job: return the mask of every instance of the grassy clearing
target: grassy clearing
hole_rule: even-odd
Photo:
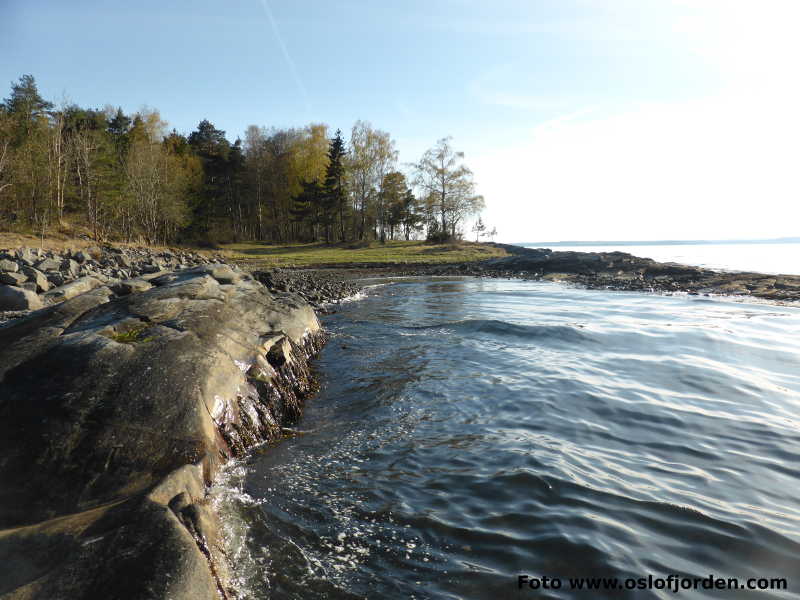
[[[432,244],[421,241],[389,241],[385,244],[369,242],[336,244],[329,246],[322,243],[306,244],[272,245],[259,242],[243,242],[222,245],[222,255],[246,268],[330,266],[350,263],[385,264],[435,264],[469,262],[508,255],[503,249],[486,244],[465,241],[445,244]],[[23,233],[0,232],[0,248],[39,247],[50,250],[81,249],[102,244],[65,233],[51,232],[43,239],[34,235]],[[175,250],[197,252],[206,256],[220,254],[219,250],[183,246],[175,247],[149,246],[152,250]],[[115,246],[143,247],[145,244],[110,242]]]
[[[98,245],[96,242],[92,242],[82,239],[56,234],[49,234],[43,238],[35,235],[23,233],[0,232],[0,248],[17,248],[21,247],[40,248],[51,250],[61,251],[68,248],[81,249]]]
[[[504,250],[490,245],[470,242],[461,242],[449,244],[431,244],[419,241],[388,241],[385,245],[378,242],[348,243],[329,246],[321,243],[284,245],[271,245],[255,242],[246,242],[223,245],[225,255],[242,266],[252,269],[278,266],[283,267],[291,266],[298,267],[342,265],[350,263],[432,264],[470,262],[507,255]]]

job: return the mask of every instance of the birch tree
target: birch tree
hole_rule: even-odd
[[[389,133],[374,129],[368,122],[357,121],[351,132],[350,149],[347,164],[350,181],[350,187],[353,198],[353,207],[358,220],[355,226],[360,241],[364,239],[367,227],[367,220],[372,202],[375,202],[374,210],[381,239],[385,239],[386,206],[382,196],[382,186],[385,175],[393,169],[398,157],[398,153]]]
[[[472,171],[463,163],[464,153],[452,150],[451,137],[439,139],[436,145],[425,152],[419,162],[413,165],[416,173],[415,182],[425,193],[427,197],[434,205],[439,217],[438,230],[443,238],[456,237],[459,225],[465,217],[480,211],[484,205],[484,198],[475,193]]]

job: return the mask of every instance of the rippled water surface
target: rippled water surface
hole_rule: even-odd
[[[241,590],[253,598],[674,598],[672,593],[640,590],[633,592],[517,591],[517,575],[561,577],[668,575],[788,578],[788,592],[680,592],[683,598],[798,598],[800,587],[800,309],[706,298],[579,290],[551,283],[464,279],[410,280],[370,288],[365,299],[341,305],[324,323],[333,336],[316,363],[323,387],[296,428],[306,432],[254,453],[246,462],[231,469],[218,491],[237,558]]]

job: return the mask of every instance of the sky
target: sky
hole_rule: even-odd
[[[129,113],[146,106],[158,109],[170,126],[188,134],[206,117],[233,140],[251,124],[282,127],[322,122],[347,134],[358,118],[393,134],[404,170],[442,137],[451,136],[454,148],[463,152],[487,206],[482,219],[498,231],[497,241],[716,239],[800,236],[800,79],[798,75],[800,0],[406,0],[399,2],[364,0],[140,0],[132,4],[92,0],[0,0],[0,97],[8,97],[11,83],[27,72],[34,75],[45,98],[91,107],[120,106]]]

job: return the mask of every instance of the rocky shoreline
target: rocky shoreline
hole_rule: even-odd
[[[673,263],[663,263],[621,252],[595,253],[526,248],[495,243],[510,255],[480,262],[441,264],[354,263],[298,269],[278,268],[253,272],[253,277],[271,290],[293,292],[317,309],[357,293],[362,286],[354,280],[365,278],[401,276],[440,276],[447,275],[558,281],[598,289],[753,297],[776,302],[800,301],[800,276],[739,272],[724,272]],[[221,256],[204,256],[195,252],[104,246],[75,251],[54,252],[26,248],[0,251],[0,323],[70,298],[101,286],[108,286],[117,296],[150,289],[154,280],[172,271],[213,262],[225,262]]]
[[[191,252],[107,246],[101,247],[96,246],[84,249],[59,251],[25,248],[0,250],[0,312],[24,312],[41,308],[73,297],[104,285],[109,286],[117,295],[124,295],[133,291],[142,291],[151,287],[149,281],[171,271],[221,261],[221,257],[207,257]]]
[[[55,288],[92,278],[100,282],[77,294],[53,296],[29,289],[45,307],[14,312],[16,318],[0,325],[0,552],[0,599],[149,598],[234,598],[220,525],[206,492],[221,465],[259,443],[276,441],[299,416],[304,402],[317,388],[308,363],[326,340],[313,308],[296,294],[267,287],[234,266],[197,259],[198,266],[185,266],[185,258],[175,263],[176,271],[164,265],[132,265],[125,279],[101,272],[90,260],[108,269],[120,268],[102,262],[118,254],[108,250],[99,258],[83,260],[93,270]],[[62,264],[72,257],[38,256]]]
[[[558,281],[592,289],[665,293],[686,293],[692,295],[720,295],[744,298],[753,298],[782,303],[800,301],[800,276],[767,274],[748,272],[724,272],[674,263],[663,263],[621,252],[596,253],[590,252],[556,251],[495,244],[509,252],[509,256],[478,262],[428,265],[353,263],[343,265],[310,267],[302,270],[284,270],[287,284],[291,289],[292,281],[322,278],[327,281],[346,281],[363,278],[403,276],[468,276],[498,278],[514,278],[537,281]],[[301,287],[308,287],[309,283],[301,283]]]
[[[326,340],[315,311],[328,311],[331,303],[356,294],[366,278],[400,276],[440,276],[459,275],[565,281],[591,288],[736,295],[778,302],[800,301],[800,276],[724,273],[636,257],[623,253],[560,252],[504,246],[510,256],[477,263],[441,265],[350,265],[329,269],[272,269],[248,273],[215,257],[180,251],[103,247],[58,252],[21,249],[0,251],[0,481],[0,599],[61,598],[234,598],[220,525],[206,493],[220,466],[260,443],[278,440],[301,413],[303,402],[317,390],[309,362]]]

